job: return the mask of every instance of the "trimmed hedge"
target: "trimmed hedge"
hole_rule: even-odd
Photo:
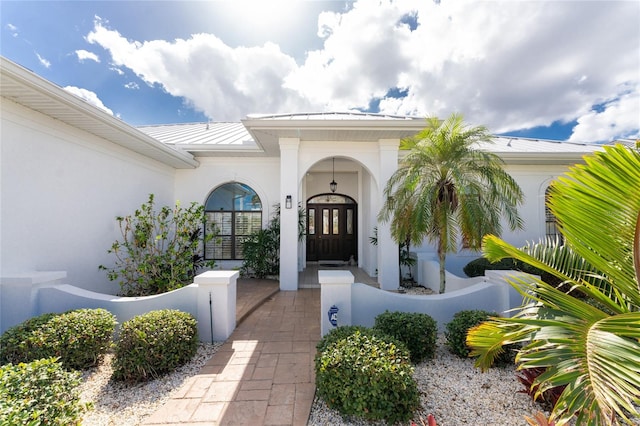
[[[484,257],[481,257],[468,263],[463,269],[464,273],[469,277],[484,276],[486,270],[514,270],[540,276],[541,280],[565,292],[570,289],[562,287],[562,280],[540,269],[518,260],[511,258],[504,258],[499,261],[493,263]]]
[[[58,425],[63,426],[80,424],[84,412],[89,406],[80,402],[80,393],[78,389],[80,382],[80,373],[65,371],[62,365],[53,358],[49,358],[26,363],[3,365],[0,370],[0,425]]]
[[[362,334],[373,336],[374,334],[373,329],[362,326],[345,325],[347,326],[339,326],[332,329],[320,339],[316,346],[317,354],[320,354],[326,350],[330,346],[358,332]]]
[[[198,344],[197,321],[189,314],[181,311],[165,309],[150,312],[133,318],[123,323],[120,332],[120,337],[116,344],[115,356],[112,362],[114,380],[133,383],[151,380],[170,372],[189,361],[196,353]]]
[[[32,318],[7,330],[0,338],[0,364],[27,362],[43,358],[58,357],[60,362],[65,368],[80,370],[95,366],[101,361],[104,355],[111,346],[116,320],[114,315],[104,309],[77,309],[60,314],[48,313]]]
[[[374,330],[378,332],[392,337],[405,344],[410,354],[411,362],[416,363],[420,362],[426,359],[432,359],[435,354],[437,334],[437,323],[432,317],[424,313],[396,312],[386,311],[375,318]]]
[[[417,385],[413,377],[413,367],[410,362],[409,353],[404,349],[377,336],[355,331],[355,333],[327,346],[316,358],[316,385],[318,393],[331,408],[335,408],[343,414],[359,416],[371,420],[385,420],[390,423],[409,421],[419,405],[419,394]]]

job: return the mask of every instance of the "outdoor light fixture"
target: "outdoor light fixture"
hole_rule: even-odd
[[[291,209],[292,207],[292,197],[291,195],[287,195],[286,197],[285,204],[286,209]]]
[[[335,157],[333,157],[333,165],[332,180],[330,183],[330,190],[334,193],[336,192],[337,188],[337,184],[335,181]]]

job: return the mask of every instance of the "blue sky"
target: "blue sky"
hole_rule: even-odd
[[[528,137],[589,142],[639,137],[640,117],[640,1],[468,1],[456,0],[334,1],[256,0],[175,2],[167,1],[1,1],[0,54],[133,125],[204,121],[236,121],[251,113],[267,113],[357,110],[407,115],[443,117],[460,111],[471,125],[485,125],[494,133]]]

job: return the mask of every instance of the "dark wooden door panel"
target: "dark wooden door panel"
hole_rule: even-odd
[[[357,257],[357,244],[356,225],[357,212],[355,204],[309,204],[307,208],[307,261],[348,261],[353,255],[354,261]]]

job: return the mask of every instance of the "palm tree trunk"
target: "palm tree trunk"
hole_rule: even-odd
[[[440,286],[439,293],[441,294],[445,293],[446,283],[445,266],[446,256],[446,252],[442,246],[443,244],[441,240],[438,245],[438,251],[440,279]]]

